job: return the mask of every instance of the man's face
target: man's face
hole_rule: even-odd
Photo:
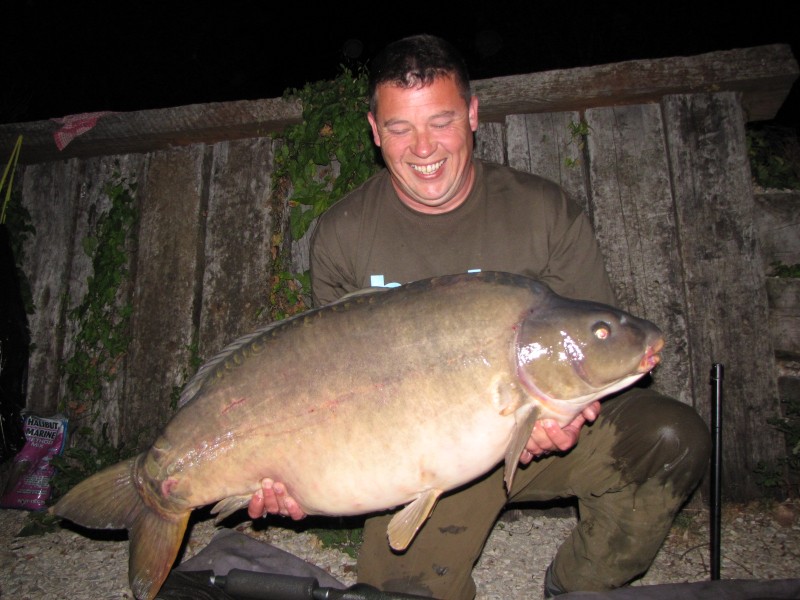
[[[376,92],[376,113],[368,113],[375,143],[379,146],[399,197],[406,205],[417,211],[430,214],[449,212],[464,202],[475,180],[472,163],[473,135],[478,125],[478,99],[473,95],[468,106],[460,94],[457,85],[451,77],[439,77],[432,84],[424,87],[407,89],[389,84],[379,85]]]

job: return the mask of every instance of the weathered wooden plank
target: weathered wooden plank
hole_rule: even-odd
[[[0,125],[0,152],[10,151],[19,134],[24,136],[23,147],[19,158],[21,165],[68,158],[148,152],[193,144],[267,136],[301,120],[303,107],[298,99],[270,99],[201,104],[170,108],[109,114],[101,117],[92,129],[75,138],[62,150],[57,149],[52,135],[62,126],[53,121],[45,121]]]
[[[29,376],[26,405],[28,409],[45,416],[53,414],[58,407],[60,379],[59,366],[62,354],[64,307],[62,301],[67,289],[72,256],[78,183],[81,175],[81,165],[76,159],[48,165],[34,165],[25,170],[22,185],[22,198],[36,232],[26,241],[24,271],[30,285],[35,312],[28,316],[31,348],[29,360]]]
[[[794,360],[800,360],[800,279],[769,277],[766,281],[766,288],[769,301],[769,326],[774,349],[778,356]]]
[[[214,146],[208,189],[209,200],[207,209],[204,268],[199,334],[199,354],[207,359],[236,337],[251,332],[259,323],[259,313],[268,303],[272,216],[270,207],[271,177],[273,166],[273,142],[266,138],[251,140],[219,143]]]
[[[729,90],[742,92],[745,119],[756,121],[773,118],[784,101],[800,71],[788,44],[777,44],[750,48],[721,51],[694,56],[632,61],[472,81],[472,87],[481,100],[481,120],[502,122],[507,115],[542,112],[565,112],[601,106],[657,102],[663,95],[701,91]],[[302,112],[299,101],[275,99],[210,104],[113,114],[102,118],[94,128],[73,141],[61,152],[55,147],[52,137],[59,125],[51,121],[0,125],[0,155],[8,155],[20,133],[25,139],[20,161],[24,164],[74,157],[145,152],[198,142],[211,143],[219,141],[262,136],[300,121]]]
[[[498,123],[487,123],[481,122],[477,131],[475,144],[474,155],[488,161],[502,164],[506,164],[504,132],[504,128],[502,124]]]
[[[758,193],[755,197],[756,207],[755,216],[758,235],[761,246],[761,254],[764,267],[767,272],[772,262],[779,262],[785,265],[800,264],[800,191],[771,191]]]
[[[569,195],[585,209],[589,206],[583,173],[582,140],[573,136],[570,127],[580,123],[580,114],[573,112],[568,113],[547,113],[524,115],[511,115],[506,120],[506,134],[508,165],[519,170],[536,174],[559,183]]]
[[[138,251],[135,264],[135,288],[131,326],[133,338],[127,363],[126,402],[122,419],[122,429],[126,438],[147,445],[172,414],[171,397],[174,389],[182,385],[190,360],[190,347],[195,337],[199,281],[201,275],[198,266],[202,245],[201,213],[204,208],[202,194],[202,172],[207,149],[203,144],[152,154],[140,192],[141,210]]]
[[[98,221],[112,206],[105,186],[117,181],[119,177],[125,177],[131,182],[143,171],[145,160],[143,155],[129,155],[115,159],[106,157],[88,160],[83,163],[75,205],[73,236],[70,246],[64,249],[65,255],[70,257],[69,275],[64,296],[65,308],[62,318],[63,342],[60,361],[68,361],[75,351],[75,337],[78,333],[78,322],[70,316],[71,311],[82,303],[88,290],[88,278],[94,275],[91,255],[87,255],[83,245],[86,237],[96,236]],[[118,368],[114,379],[104,384],[102,390],[102,400],[97,421],[108,425],[107,432],[114,445],[120,441],[120,416],[124,399],[124,368]],[[59,400],[67,403],[70,415],[70,428],[74,430],[81,427],[95,425],[91,411],[83,411],[81,407],[75,405],[80,399],[71,397],[67,385],[67,376],[60,381]],[[121,307],[130,301],[133,285],[129,276],[117,291],[117,306]],[[126,268],[130,271],[132,266],[130,259]]]
[[[654,372],[655,388],[692,406],[693,400],[683,283],[677,246],[673,201],[671,192],[669,167],[665,154],[665,142],[659,105],[648,104],[613,108],[592,109],[586,112],[585,118],[590,128],[586,140],[588,153],[593,223],[620,306],[633,313],[657,323],[665,334],[666,343],[662,363]]]
[[[603,106],[656,102],[664,95],[708,91],[741,91],[745,119],[755,121],[772,119],[783,103],[800,71],[789,45],[776,44],[749,48],[714,52],[688,57],[675,57],[651,60],[638,60],[595,66],[502,77],[473,82],[473,90],[480,98],[481,115],[484,120],[500,120],[511,114],[546,112],[561,112]]]
[[[705,417],[710,416],[709,372],[714,363],[722,363],[725,369],[725,415],[723,437],[730,442],[723,444],[723,477],[727,494],[734,499],[754,498],[759,494],[753,471],[759,461],[774,462],[783,452],[783,439],[767,422],[779,412],[774,356],[769,334],[767,304],[763,271],[754,234],[754,207],[742,112],[736,93],[719,93],[671,96],[664,99],[663,107],[676,210],[679,246],[686,289],[687,327],[692,355],[692,377],[696,405]]]

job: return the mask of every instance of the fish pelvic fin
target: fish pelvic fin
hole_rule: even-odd
[[[424,492],[417,498],[396,514],[389,523],[387,532],[390,546],[397,551],[403,551],[409,546],[418,531],[430,515],[442,491],[438,489],[432,489]]]
[[[528,404],[518,409],[514,416],[516,421],[511,440],[506,450],[505,458],[504,479],[507,492],[510,493],[515,473],[519,463],[520,456],[527,443],[533,429],[535,422],[539,417],[540,411],[538,407],[532,404]]]
[[[134,474],[138,457],[134,457],[96,473],[75,486],[48,511],[85,527],[100,529],[127,529],[129,533],[129,583],[137,600],[152,600],[156,595],[172,566],[180,548],[191,511],[175,514],[164,514],[149,507],[143,499],[134,483]]]
[[[215,524],[217,524],[238,510],[247,506],[252,498],[252,494],[227,497],[221,500],[211,509],[211,514],[217,515],[215,519]]]
[[[182,543],[191,511],[168,517],[152,510],[142,503],[135,517],[134,522],[129,531],[130,544],[129,553],[129,584],[137,600],[153,600],[167,577],[174,563]]]

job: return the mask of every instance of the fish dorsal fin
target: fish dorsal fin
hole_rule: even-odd
[[[333,303],[340,302],[350,300],[359,297],[364,296],[378,292],[383,292],[388,290],[392,288],[380,287],[366,287],[346,294]]]
[[[351,293],[320,308],[313,309],[282,320],[270,323],[254,331],[235,340],[226,346],[209,360],[205,362],[190,380],[185,385],[178,403],[178,408],[182,407],[195,397],[206,382],[226,360],[244,348],[257,344],[259,340],[269,334],[272,330],[289,324],[294,321],[306,318],[328,307],[350,302],[354,299],[385,291],[387,288],[366,288]]]
[[[388,526],[388,537],[390,546],[395,550],[400,551],[405,550],[410,544],[419,529],[430,515],[442,490],[436,489],[423,491],[418,498],[409,504],[392,518]]]
[[[539,408],[533,404],[528,404],[518,409],[514,416],[516,421],[512,437],[506,450],[505,459],[504,479],[507,492],[510,493],[513,482],[513,478],[518,465],[520,456],[531,434],[535,422],[539,416]]]
[[[294,319],[302,316],[307,313],[301,313],[300,315],[284,320],[271,323],[258,329],[250,334],[241,337],[226,346],[208,361],[204,363],[191,379],[185,385],[179,400],[178,406],[182,407],[195,397],[203,385],[228,358],[276,328]]]

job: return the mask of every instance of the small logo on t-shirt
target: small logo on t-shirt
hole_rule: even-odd
[[[385,279],[384,275],[370,275],[370,287],[381,287],[392,288],[401,286],[401,283],[395,282],[385,283]],[[467,270],[467,274],[468,273],[472,274],[481,272],[481,268],[476,268]]]
[[[401,284],[397,282],[384,283],[385,279],[383,275],[370,275],[370,287],[389,287],[387,288],[399,287]]]

